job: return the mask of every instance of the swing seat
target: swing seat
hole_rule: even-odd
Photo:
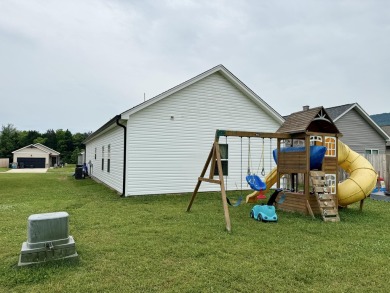
[[[246,180],[249,185],[251,188],[252,189],[258,191],[266,190],[266,184],[262,181],[260,177],[254,174],[250,174],[246,176]]]

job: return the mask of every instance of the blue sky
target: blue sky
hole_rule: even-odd
[[[370,114],[389,112],[390,72],[390,2],[385,0],[361,1],[287,1],[208,1],[173,0],[167,1],[135,1],[69,0],[65,1],[13,0],[1,0],[0,6],[0,125],[12,124],[19,130],[69,129],[73,132],[94,131],[114,116],[142,102],[145,95],[148,99],[219,64],[226,67],[282,115],[301,110],[303,105],[328,107],[357,102]]]

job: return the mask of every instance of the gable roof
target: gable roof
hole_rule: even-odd
[[[332,133],[340,133],[329,115],[325,109],[322,106],[293,113],[285,117],[285,121],[283,125],[276,132],[283,133],[303,133],[307,131],[319,132]]]
[[[150,99],[126,111],[121,114],[122,119],[127,119],[131,115],[161,100],[191,85],[217,72],[221,74],[237,88],[247,96],[253,100],[256,104],[277,121],[281,123],[284,121],[283,117],[255,93],[225,67],[221,64],[220,64],[180,84]]]
[[[128,120],[130,116],[145,108],[150,106],[167,97],[199,81],[217,72],[221,74],[232,84],[239,90],[252,100],[255,104],[266,112],[270,116],[281,124],[285,121],[282,116],[269,105],[226,68],[220,64],[178,85],[134,107],[129,109],[114,117],[93,133],[82,142],[85,143],[96,137],[113,128],[119,119]]]
[[[19,152],[25,149],[30,148],[36,148],[46,153],[53,155],[60,155],[60,153],[46,146],[39,143],[35,143],[37,144],[31,144],[24,147],[16,150],[11,153],[14,153]]]
[[[380,135],[387,141],[389,141],[390,139],[389,135],[387,135],[385,131],[377,124],[375,122],[363,109],[358,103],[353,103],[351,104],[346,104],[344,105],[327,108],[326,109],[326,110],[329,114],[334,122],[336,122],[349,112],[353,110],[354,110]]]

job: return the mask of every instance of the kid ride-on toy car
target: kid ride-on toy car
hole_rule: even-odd
[[[255,219],[259,221],[268,222],[277,222],[278,218],[275,209],[276,208],[272,205],[255,205],[252,209],[250,213],[250,217]]]

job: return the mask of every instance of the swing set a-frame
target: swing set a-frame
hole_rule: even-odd
[[[228,199],[226,193],[221,156],[219,142],[220,137],[238,137],[242,138],[244,137],[249,138],[253,137],[262,138],[273,138],[286,139],[290,138],[290,135],[282,133],[253,132],[242,131],[216,130],[215,138],[205,164],[201,173],[199,177],[187,209],[187,212],[189,212],[202,182],[206,182],[220,185],[221,192],[222,198],[222,202],[226,226],[226,230],[231,233],[231,225],[229,212],[228,205]],[[214,179],[214,171],[216,167],[218,174],[218,179]],[[208,167],[209,169],[209,175],[205,177]]]

